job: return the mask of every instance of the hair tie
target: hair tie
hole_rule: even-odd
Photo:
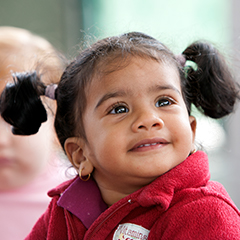
[[[57,84],[52,84],[48,85],[45,89],[45,96],[49,98],[54,100],[55,98],[55,91],[58,86]]]
[[[198,66],[196,62],[195,64],[195,62],[190,60],[186,60],[185,56],[182,54],[177,55],[175,56],[178,63],[182,66],[185,73],[185,78],[189,77],[188,76],[189,71],[192,70],[196,72],[198,70]]]
[[[195,61],[187,60],[184,67],[183,67],[185,74],[185,78],[187,78],[190,71],[192,71],[196,72],[198,70],[198,66],[197,63],[193,62]]]

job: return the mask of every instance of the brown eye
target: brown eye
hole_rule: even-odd
[[[157,107],[162,107],[170,105],[173,103],[173,100],[172,100],[168,98],[162,98],[158,100],[155,105]]]
[[[113,107],[109,113],[112,114],[118,114],[125,113],[129,112],[129,110],[126,106],[122,105],[117,105],[119,106],[113,106]]]

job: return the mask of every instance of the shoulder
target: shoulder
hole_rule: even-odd
[[[207,185],[203,187],[197,188],[194,190],[185,191],[186,196],[185,196],[184,200],[178,202],[173,208],[174,215],[180,215],[178,216],[184,220],[182,221],[187,221],[198,224],[200,222],[207,227],[208,223],[211,229],[218,228],[225,225],[236,225],[232,222],[238,223],[238,229],[240,226],[240,212],[234,204],[227,192],[224,188],[220,183],[216,182],[209,181]]]
[[[67,230],[64,212],[64,209],[61,208],[57,206],[57,202],[58,198],[54,197],[51,201],[46,210],[38,220],[33,227],[31,231],[27,237],[26,236],[25,240],[50,239],[67,239]]]
[[[237,221],[240,225],[240,214],[236,207],[230,203],[232,202],[227,201],[223,198],[212,195],[207,195],[198,199],[194,199],[179,206],[176,205],[175,212],[173,208],[173,214],[177,216],[184,221],[189,221],[193,223],[196,222],[197,224],[200,222],[204,222],[205,226],[208,222],[212,228],[215,223],[218,227],[220,222],[223,225],[228,223],[229,220],[232,225],[232,221]]]
[[[192,194],[192,192],[185,192],[186,196],[181,200],[170,207],[160,219],[156,225],[156,231],[160,231],[162,235],[167,235],[169,239],[230,239],[240,239],[240,214],[228,195],[225,195],[224,188],[217,184],[211,182],[211,187],[200,189],[199,188],[196,194]]]

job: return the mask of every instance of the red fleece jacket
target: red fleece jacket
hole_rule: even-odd
[[[83,182],[78,178],[72,181],[66,182],[48,193],[53,198],[47,210],[38,221],[26,240],[62,240],[66,239],[73,240],[79,239],[104,240],[112,239],[116,240],[131,239],[150,240],[155,239],[172,240],[176,239],[179,240],[184,239],[231,240],[240,239],[240,213],[221,184],[209,180],[210,177],[207,157],[205,153],[198,151],[190,156],[183,162],[158,178],[150,184],[122,199],[107,209],[102,200],[96,184],[93,180],[87,182]],[[97,197],[88,197],[95,195]]]

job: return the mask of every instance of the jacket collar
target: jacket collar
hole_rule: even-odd
[[[210,178],[209,168],[207,155],[203,151],[198,151],[190,156],[180,164],[159,177],[150,184],[142,188],[130,195],[126,197],[138,202],[141,206],[146,207],[157,205],[161,206],[162,210],[166,210],[170,205],[174,196],[174,194],[183,189],[188,188],[193,188],[207,185],[206,184]],[[89,228],[93,222],[97,219],[99,215],[107,209],[107,206],[103,200],[99,189],[96,183],[93,179],[89,179],[87,182],[83,182],[77,176],[74,181],[69,185],[58,200],[58,206],[65,208],[80,219],[86,228]],[[119,201],[126,201],[123,199]],[[112,207],[114,208],[115,203]]]
[[[78,177],[77,176],[73,182],[70,185],[63,193],[57,202],[58,206],[65,208],[81,220],[85,227],[88,229],[91,225],[97,218],[99,215],[107,209],[107,205],[105,203],[102,199],[100,191],[96,183],[92,178],[85,182],[84,182]]]
[[[188,188],[195,188],[200,187],[206,185],[210,178],[208,159],[207,155],[203,151],[198,151],[191,155],[184,161],[166,173],[162,175],[141,190],[137,198],[141,206],[147,207],[153,205],[161,205],[164,211],[169,207],[175,194],[181,190]]]

